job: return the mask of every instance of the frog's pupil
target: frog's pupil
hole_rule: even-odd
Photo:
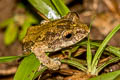
[[[67,38],[71,38],[72,34],[70,33],[65,36]]]

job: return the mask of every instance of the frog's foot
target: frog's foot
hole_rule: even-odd
[[[52,70],[58,70],[60,68],[61,62],[60,63],[59,59],[55,58],[53,59],[51,59],[49,64],[47,64],[47,67]],[[44,64],[44,63],[43,62],[43,64]]]
[[[45,60],[45,58],[42,59],[38,58],[42,64],[42,66],[40,66],[39,70],[42,69],[43,66],[45,66],[48,67],[48,69],[50,69],[50,70],[58,70],[60,68],[61,62],[57,59],[55,58],[54,59],[48,58]],[[44,60],[43,60],[44,59]]]
[[[42,64],[44,66],[48,67],[48,69],[54,70],[58,70],[60,68],[61,62],[57,59],[56,58],[54,59],[49,58],[47,55],[44,55],[42,54],[43,57],[38,57],[37,55],[37,57]],[[42,69],[42,66],[41,67]]]

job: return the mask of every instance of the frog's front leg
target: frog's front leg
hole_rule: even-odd
[[[60,61],[56,59],[57,60],[49,58],[44,51],[44,49],[43,51],[40,47],[36,47],[32,49],[32,50],[38,59],[43,65],[48,67],[50,69],[54,70],[58,70],[61,64],[61,62]]]

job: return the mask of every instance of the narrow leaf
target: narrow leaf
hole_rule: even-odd
[[[114,46],[110,46],[106,48],[106,50],[112,53],[115,53],[113,54],[119,57],[120,57],[120,48],[112,47]]]
[[[105,47],[114,34],[120,29],[120,24],[116,26],[108,35],[104,40],[100,46],[99,47],[94,57],[92,64],[93,70],[92,68],[93,71],[93,75],[95,73],[96,69],[99,59],[100,58],[102,53],[105,48]]]
[[[63,63],[66,63],[79,69],[85,72],[86,72],[87,68],[83,66],[83,65],[78,62],[73,60],[64,59],[60,61]]]
[[[14,80],[32,80],[34,76],[34,75],[38,69],[40,65],[40,61],[39,63],[38,58],[37,60],[34,54],[32,54],[24,58],[19,66],[14,78]]]
[[[91,72],[91,69],[92,65],[91,67],[92,57],[91,49],[90,44],[89,35],[88,33],[88,37],[87,48],[87,59],[86,57],[87,61],[88,72]],[[89,28],[91,29],[93,21],[92,19],[92,23],[91,21]]]
[[[16,60],[16,59],[24,57],[25,56],[8,56],[4,57],[0,57],[0,63],[10,62]]]
[[[107,51],[114,54],[115,55],[119,57],[120,57],[120,48],[115,47],[107,45],[107,48],[106,46],[105,51]],[[92,47],[99,47],[101,43],[102,42],[95,41],[91,41],[90,44]],[[84,41],[82,42],[76,45],[81,46],[88,44],[87,43],[87,41]]]
[[[90,45],[89,37],[88,35],[88,39],[87,48],[87,60],[88,72],[91,72],[91,68],[92,56]]]
[[[49,19],[52,20],[61,18],[60,17],[60,16],[56,9],[53,5],[51,1],[52,0],[28,0],[37,10],[43,14]]]
[[[5,32],[4,42],[6,45],[10,45],[12,43],[16,40],[18,31],[18,27],[16,25],[15,27],[14,21],[11,21],[11,22],[8,26],[6,31]]]
[[[69,11],[70,13],[70,11],[67,7],[62,0],[52,0],[53,3],[57,9],[61,16],[65,16]]]
[[[120,70],[112,72],[111,72],[104,74],[101,75],[90,79],[88,80],[111,80],[115,79],[119,74],[120,76]]]
[[[13,18],[10,18],[0,23],[0,28],[3,28],[8,26],[11,21],[13,21]]]
[[[108,61],[107,61],[101,65],[99,66],[98,67],[96,71],[96,75],[97,74],[104,68],[108,65],[112,63],[117,62],[119,59],[120,61],[120,58],[118,57],[114,57],[116,58],[113,58]]]

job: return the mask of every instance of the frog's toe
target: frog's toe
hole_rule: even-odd
[[[48,68],[52,70],[58,70],[60,68],[61,62],[60,63],[59,59],[55,58],[53,59],[52,59],[51,63],[52,61],[52,63]]]

